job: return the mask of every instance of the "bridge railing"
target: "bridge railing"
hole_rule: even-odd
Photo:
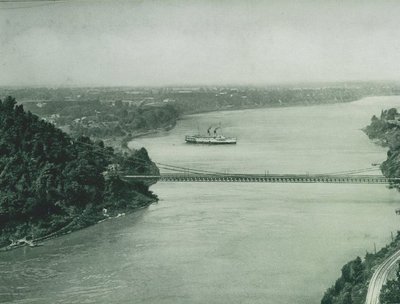
[[[202,174],[180,173],[165,173],[158,175],[127,175],[123,176],[123,179],[128,180],[137,180],[158,179],[159,181],[182,182],[186,181],[201,182],[254,182],[287,183],[346,183],[387,184],[400,181],[400,178],[387,178],[381,175],[344,175],[308,174],[229,174]]]

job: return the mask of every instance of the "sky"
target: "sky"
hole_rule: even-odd
[[[293,1],[177,0],[173,1],[83,0],[66,0],[53,2],[31,1],[4,2],[0,0],[0,86],[129,86],[204,85],[262,85],[288,83],[385,80],[400,81],[400,1],[343,1]]]

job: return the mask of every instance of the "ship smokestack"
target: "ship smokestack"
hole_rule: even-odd
[[[212,127],[212,124],[207,130],[208,135],[211,135],[210,131]]]

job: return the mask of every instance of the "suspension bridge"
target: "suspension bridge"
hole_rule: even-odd
[[[387,178],[383,176],[377,175],[311,175],[289,174],[279,175],[275,174],[269,175],[243,174],[220,174],[222,175],[198,174],[163,173],[159,175],[125,175],[121,176],[122,179],[127,181],[148,180],[156,180],[160,182],[242,182],[247,183],[251,182],[256,183],[336,183],[359,184],[390,184],[390,183],[400,179]]]
[[[157,162],[153,162],[148,159],[143,159],[136,157],[130,160],[134,166],[140,165],[147,171],[151,171],[151,167],[155,165],[163,172],[159,174],[130,174],[126,172],[120,172],[116,170],[112,173],[117,173],[121,179],[132,182],[136,181],[161,182],[232,182],[255,183],[314,183],[371,184],[387,184],[400,183],[400,178],[389,178],[380,174],[380,170],[378,164],[374,164],[367,168],[321,174],[266,174],[255,174],[225,173],[214,171],[191,168],[173,165]],[[105,155],[103,151],[95,151],[98,153]]]
[[[388,178],[378,174],[371,174],[380,169],[375,167],[370,167],[362,169],[322,174],[244,174],[231,174],[205,170],[201,170],[164,164],[156,163],[164,172],[158,175],[138,175],[120,174],[121,178],[127,181],[141,181],[176,182],[228,182],[257,183],[335,183],[358,184],[389,184],[398,181],[400,182],[400,178]]]

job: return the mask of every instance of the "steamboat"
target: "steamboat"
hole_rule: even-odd
[[[207,135],[199,135],[201,134],[193,135],[186,135],[185,138],[186,143],[197,144],[208,144],[212,145],[221,144],[236,144],[237,140],[236,137],[226,137],[221,134],[217,133],[217,131],[221,128],[219,127],[215,128],[211,134],[211,131],[212,127],[209,127],[207,131]]]

